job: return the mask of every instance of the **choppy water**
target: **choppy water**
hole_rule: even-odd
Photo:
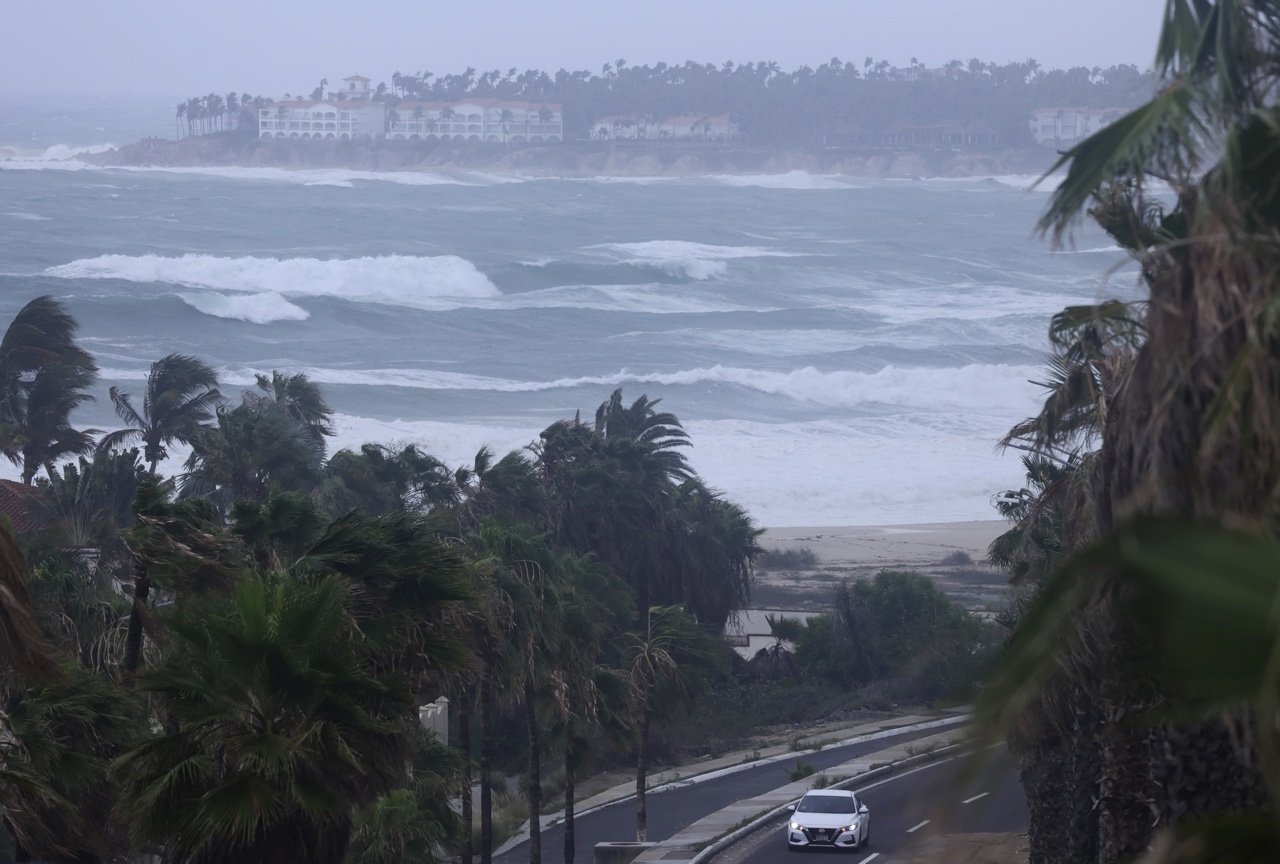
[[[992,517],[990,496],[1020,482],[1018,459],[996,453],[994,442],[1012,423],[1034,411],[1047,316],[1064,306],[1122,290],[1133,278],[1104,275],[1121,256],[1101,238],[1085,234],[1072,253],[1055,253],[1031,231],[1047,195],[1025,190],[1032,178],[890,181],[802,174],[688,179],[529,180],[470,173],[406,174],[261,169],[103,170],[54,161],[70,148],[50,149],[51,119],[17,113],[0,137],[0,322],[38,293],[65,299],[110,384],[137,387],[151,361],[171,351],[194,353],[219,367],[232,393],[269,369],[303,369],[322,385],[341,417],[340,445],[413,439],[452,462],[467,462],[482,443],[503,449],[525,445],[549,422],[581,409],[586,416],[618,385],[628,399],[647,392],[684,420],[694,439],[691,461],[707,480],[750,508],[763,525],[884,524]],[[114,421],[103,399],[79,420],[102,427]]]

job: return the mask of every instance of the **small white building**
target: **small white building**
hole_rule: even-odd
[[[340,94],[340,98],[353,99],[368,99],[373,94],[369,87],[370,79],[360,75],[352,75],[343,79],[342,89],[337,93],[330,93],[332,97]]]
[[[736,612],[725,625],[724,638],[738,655],[747,660],[751,660],[761,649],[773,645],[776,640],[772,634],[768,621],[768,617],[793,619],[803,622],[822,613],[807,611],[772,609],[744,609]],[[784,640],[784,646],[789,650],[794,650],[794,646]]]
[[[558,143],[563,141],[563,112],[561,104],[487,99],[470,99],[456,102],[404,101],[395,104],[387,113],[387,139],[392,140],[429,141],[460,141],[502,143]]]
[[[364,99],[347,99],[331,98],[323,100],[306,100],[298,99],[277,101],[259,110],[259,137],[281,139],[349,140],[359,138],[381,138],[385,134],[386,114],[385,104]]]
[[[1092,135],[1125,114],[1122,109],[1070,108],[1041,108],[1034,111],[1030,123],[1033,138],[1037,144],[1051,146],[1075,144]]]
[[[729,115],[671,115],[660,120],[638,115],[604,117],[593,124],[590,132],[592,140],[698,140],[723,141],[738,136],[738,125],[730,121]]]

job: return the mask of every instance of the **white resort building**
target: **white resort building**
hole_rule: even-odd
[[[592,125],[590,135],[593,140],[665,140],[670,139],[723,141],[738,136],[738,124],[731,122],[728,115],[672,115],[660,120],[636,115],[626,116],[611,116],[600,119]]]
[[[563,141],[563,113],[561,104],[485,99],[470,99],[456,102],[401,101],[388,109],[386,137],[393,140],[429,141],[444,140],[501,143],[558,143]]]
[[[1032,135],[1036,143],[1042,145],[1066,145],[1076,143],[1090,136],[1121,117],[1126,112],[1119,109],[1072,108],[1042,108],[1034,110],[1030,123]]]
[[[366,76],[354,75],[344,79],[340,88],[330,91],[324,99],[283,99],[259,110],[258,129],[260,138],[317,139],[349,140],[359,138],[381,138],[410,141],[457,141],[511,143],[560,143],[564,138],[562,105],[555,103],[537,103],[491,99],[472,99],[454,102],[375,101]]]
[[[384,103],[365,100],[349,100],[333,98],[322,100],[281,100],[259,110],[259,138],[323,139],[349,140],[357,138],[382,137],[385,131],[386,111]]]

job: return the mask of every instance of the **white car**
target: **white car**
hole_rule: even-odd
[[[787,847],[789,851],[810,848],[830,848],[857,851],[870,843],[869,810],[851,791],[822,789],[808,791],[797,804],[789,808],[793,811],[786,825]]]

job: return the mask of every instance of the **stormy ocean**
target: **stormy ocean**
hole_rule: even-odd
[[[95,169],[74,158],[88,147],[174,132],[161,100],[94,100],[51,108],[47,100],[10,100],[0,123],[0,323],[39,293],[64,299],[103,371],[99,401],[75,419],[102,429],[114,424],[106,386],[137,390],[151,362],[169,352],[192,353],[219,367],[228,395],[252,385],[254,372],[303,370],[322,386],[341,423],[335,447],[415,441],[451,464],[468,464],[481,444],[501,452],[528,444],[546,424],[580,410],[585,418],[618,386],[628,400],[646,393],[683,420],[693,439],[690,461],[709,483],[748,508],[761,525],[889,524],[994,518],[990,497],[1021,482],[1020,460],[995,448],[1001,433],[1036,409],[1048,316],[1064,306],[1128,292],[1133,280],[1107,239],[1084,230],[1068,250],[1055,251],[1032,231],[1052,184],[1030,191],[1034,177],[894,181],[804,174],[686,178],[529,179],[463,172],[382,174],[336,170],[297,172],[269,168],[152,170]]]

